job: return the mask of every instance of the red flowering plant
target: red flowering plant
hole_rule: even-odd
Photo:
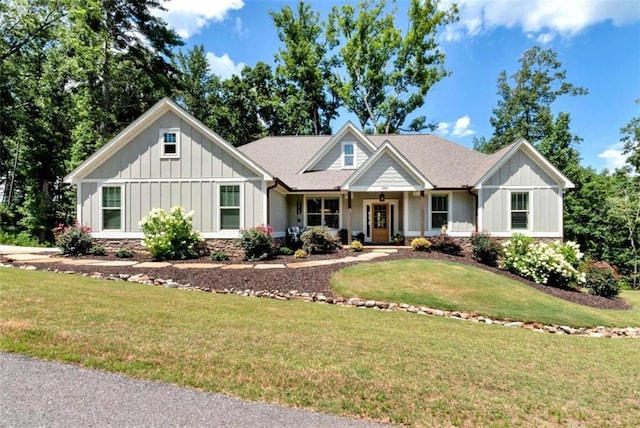
[[[273,228],[268,224],[266,225],[262,224],[252,228],[242,230],[239,244],[243,249],[245,253],[244,260],[251,261],[259,261],[268,259],[272,257],[275,251],[275,243],[272,236]]]
[[[77,218],[72,225],[67,225],[61,224],[53,230],[56,245],[61,249],[63,254],[68,255],[75,256],[88,254],[91,249],[93,244],[91,234],[91,227],[80,225]]]

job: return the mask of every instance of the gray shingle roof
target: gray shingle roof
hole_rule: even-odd
[[[438,188],[461,188],[473,185],[494,165],[507,153],[511,145],[491,155],[486,155],[434,135],[426,134],[413,134],[409,135],[367,135],[370,141],[378,148],[386,139],[418,169],[423,173],[426,178]],[[305,163],[329,141],[330,136],[286,136],[282,137],[267,137],[240,147],[239,150],[294,190],[325,190],[337,188],[355,171],[351,170],[338,170],[298,173]]]

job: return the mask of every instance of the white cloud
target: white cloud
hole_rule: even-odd
[[[471,122],[469,116],[465,114],[465,116],[458,118],[455,123],[452,135],[456,137],[464,137],[469,136],[475,134],[475,130],[469,129]]]
[[[159,16],[166,20],[171,28],[175,29],[178,34],[183,38],[187,38],[197,33],[210,22],[219,22],[225,19],[227,13],[231,10],[241,9],[244,5],[243,0],[215,0],[211,1],[193,0],[171,0],[163,2],[163,6],[168,10],[166,11],[157,12]]]
[[[605,161],[605,167],[611,172],[618,168],[622,167],[626,164],[627,160],[627,156],[622,153],[622,150],[615,148],[610,148],[597,155],[597,157]]]
[[[549,43],[556,35],[571,36],[578,33],[588,26],[601,22],[610,21],[617,26],[640,21],[640,9],[636,0],[449,0],[445,0],[440,7],[445,8],[453,3],[457,3],[460,11],[460,20],[445,31],[445,39],[450,40],[457,40],[464,36],[474,37],[483,29],[488,30],[499,27],[520,27],[524,33],[533,34],[540,43]]]
[[[239,75],[242,70],[246,64],[241,62],[236,64],[226,53],[221,56],[217,56],[211,52],[207,52],[206,57],[209,64],[210,69],[213,74],[218,75],[222,80],[230,78],[233,74]]]
[[[475,131],[469,128],[471,124],[471,121],[468,114],[457,119],[454,123],[442,122],[438,123],[437,127],[435,132],[442,135],[446,135],[450,134],[454,137],[460,138],[469,136],[475,134]]]

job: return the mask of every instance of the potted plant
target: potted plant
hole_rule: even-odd
[[[404,236],[398,233],[392,238],[395,245],[401,246],[399,245],[404,245],[404,240],[405,240]]]

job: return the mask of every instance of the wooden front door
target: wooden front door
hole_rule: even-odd
[[[372,206],[372,243],[388,243],[390,239],[389,238],[389,203],[373,203]]]

